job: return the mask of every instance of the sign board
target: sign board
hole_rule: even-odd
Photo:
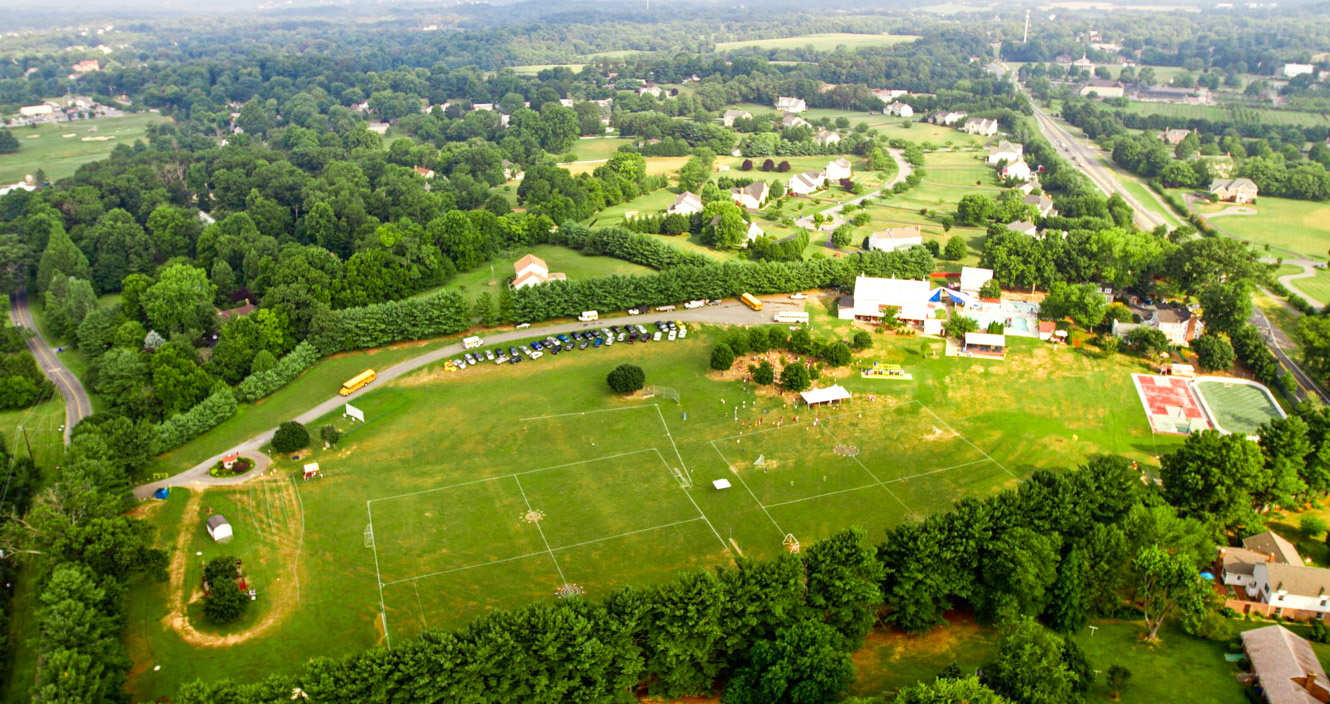
[[[344,416],[363,423],[365,420],[363,411],[355,407],[348,403],[345,405]]]

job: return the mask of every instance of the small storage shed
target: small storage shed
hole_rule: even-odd
[[[232,528],[228,521],[224,517],[219,514],[215,514],[208,517],[206,523],[209,534],[218,543],[229,541],[233,536]]]

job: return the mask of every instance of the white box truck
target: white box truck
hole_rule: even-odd
[[[483,346],[483,340],[478,336],[472,336],[464,339],[463,341],[464,349],[468,350],[477,348]]]
[[[703,307],[707,303],[706,299],[701,299],[697,300],[690,301],[684,304],[685,309],[695,309]]]
[[[598,320],[599,316],[597,310],[592,310],[590,311],[585,311],[578,317],[579,321],[586,322],[590,322]]]

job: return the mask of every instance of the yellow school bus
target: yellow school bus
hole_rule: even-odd
[[[340,391],[340,395],[347,396],[372,382],[376,379],[376,371],[369,369],[362,372],[346,382],[344,384]]]
[[[755,311],[760,311],[763,307],[763,303],[750,293],[745,292],[740,296],[740,301]]]

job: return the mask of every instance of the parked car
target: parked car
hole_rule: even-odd
[[[467,362],[468,365],[476,365],[476,359],[470,352],[464,353],[464,358]]]
[[[641,314],[641,310],[637,308],[631,308],[626,312],[630,315],[635,316]]]
[[[515,325],[514,329],[519,330],[528,328],[532,325],[529,323],[521,323],[516,325]]]
[[[603,338],[597,337],[592,343],[592,348],[599,348],[604,342]]]
[[[493,349],[488,349],[484,351],[484,353],[487,360],[492,361],[495,359],[495,355]]]
[[[510,364],[519,364],[522,360],[522,355],[514,355],[510,357]]]
[[[669,341],[675,341],[677,337],[677,332],[674,330],[670,330],[667,336]]]
[[[590,345],[590,341],[584,339],[578,346],[578,350],[584,350]]]
[[[678,334],[679,338],[686,338],[687,333],[687,329],[681,325]]]
[[[604,338],[604,343],[606,346],[610,346],[614,344],[616,340],[615,336],[611,335]]]
[[[540,358],[543,356],[543,352],[537,350],[537,351],[533,352],[531,356],[531,359],[535,360]]]
[[[541,350],[542,346],[539,341],[533,341],[529,346],[532,351],[537,351]]]
[[[660,333],[659,331],[654,333],[651,337],[652,341],[660,341],[662,337],[661,331]]]
[[[559,334],[557,337],[560,341],[565,343],[569,341],[570,338],[565,334]]]
[[[640,335],[644,335],[648,332],[645,326],[638,324],[636,326],[637,330]]]
[[[509,357],[518,357],[519,355],[518,348],[515,346],[509,346]]]
[[[707,306],[715,306],[720,305],[723,301],[720,299],[715,299],[708,301]]]
[[[795,293],[788,296],[792,300],[803,300],[807,298],[806,294],[800,293]]]
[[[548,348],[550,355],[558,355],[563,349],[559,346],[553,346]]]

